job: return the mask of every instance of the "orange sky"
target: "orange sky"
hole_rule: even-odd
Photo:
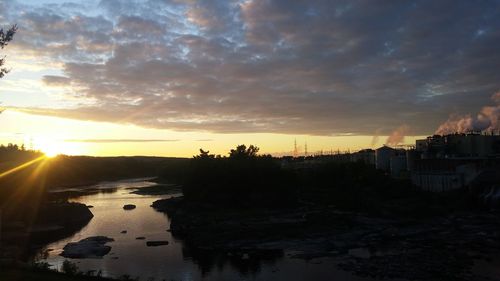
[[[203,132],[184,132],[155,129],[147,129],[132,125],[119,125],[111,123],[80,121],[61,118],[32,115],[10,110],[0,113],[0,139],[3,144],[10,143],[24,144],[28,148],[32,145],[34,149],[41,150],[49,154],[89,155],[100,156],[139,155],[187,157],[197,154],[199,148],[208,149],[213,153],[225,155],[232,148],[239,144],[255,144],[261,148],[261,153],[282,154],[292,154],[295,139],[300,152],[304,153],[304,146],[307,141],[309,154],[322,150],[326,153],[337,149],[342,151],[381,146],[386,141],[386,136],[380,136],[377,142],[372,146],[373,136],[319,136],[259,133],[237,134],[218,134]],[[415,137],[406,137],[405,143],[414,143]]]

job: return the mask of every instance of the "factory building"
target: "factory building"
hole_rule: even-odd
[[[396,178],[410,178],[414,185],[424,190],[437,192],[468,187],[487,170],[500,165],[500,135],[472,133],[468,134],[434,135],[421,140],[416,140],[415,149],[401,149],[384,146],[375,150],[375,165],[377,169],[382,170]]]
[[[407,165],[408,169],[411,173],[411,179],[413,184],[425,190],[434,191],[445,191],[458,188],[470,187],[471,183],[483,173],[489,167],[497,165],[500,159],[500,135],[489,135],[474,133],[468,134],[452,134],[443,136],[437,135],[431,136],[423,140],[416,140],[415,151],[407,151]]]
[[[374,150],[372,149],[364,149],[362,150],[361,150],[351,154],[351,162],[362,162],[369,165],[375,165],[376,163],[376,154]]]
[[[423,159],[446,158],[457,157],[500,157],[500,135],[488,135],[473,133],[469,134],[452,134],[443,136],[439,135],[430,136],[425,139],[416,141],[416,151],[421,153]]]
[[[384,145],[376,150],[375,154],[376,166],[375,164],[376,168],[377,169],[385,171],[389,171],[390,169],[390,158],[396,154],[396,150],[393,148]]]
[[[406,149],[398,149],[387,146],[382,146],[375,151],[375,165],[377,169],[385,171],[390,174],[394,177],[401,177],[403,172],[407,171],[407,166]]]
[[[469,161],[460,159],[423,159],[415,161],[415,169],[412,171],[411,176],[412,183],[424,190],[436,192],[446,191],[454,189],[466,187],[478,176],[481,170],[479,163]]]

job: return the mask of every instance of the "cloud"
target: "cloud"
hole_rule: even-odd
[[[177,139],[68,139],[63,141],[68,142],[72,142],[91,143],[133,143],[154,142],[173,142],[180,141]]]
[[[6,7],[5,20],[19,23],[20,30],[11,46],[63,64],[61,76],[47,75],[42,79],[49,86],[71,87],[76,101],[71,108],[24,108],[26,112],[87,120],[130,123],[146,127],[226,133],[241,132],[269,132],[322,135],[355,134],[388,134],[401,124],[410,124],[413,134],[428,134],[453,112],[460,115],[481,109],[491,94],[500,88],[498,79],[500,34],[496,27],[500,25],[500,3],[493,1],[381,1],[290,1],[280,0],[258,1],[183,1],[151,0],[141,3],[133,1],[103,0],[97,5],[46,5],[39,8],[13,2]]]
[[[50,75],[47,75],[43,76],[42,80],[46,85],[53,86],[62,86],[69,85],[71,81],[71,79],[66,77],[60,76]]]

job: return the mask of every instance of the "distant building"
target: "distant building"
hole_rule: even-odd
[[[411,179],[414,184],[424,190],[436,192],[446,191],[454,189],[466,187],[478,176],[481,170],[479,163],[465,160],[463,159],[423,159],[415,161],[415,168],[411,174]]]
[[[415,151],[407,151],[407,167],[411,174],[411,181],[417,186],[425,190],[434,191],[445,191],[458,188],[470,187],[474,182],[478,183],[477,178],[493,165],[497,165],[500,158],[500,135],[496,135],[492,134],[488,135],[476,133],[468,134],[452,134],[443,136],[439,135],[430,136],[425,139],[416,141]]]
[[[394,151],[396,152],[390,159],[390,172],[392,177],[398,178],[403,177],[405,173],[407,170],[407,164],[406,151],[403,149],[402,149]]]
[[[376,150],[376,155],[375,159],[376,165],[375,165],[377,169],[385,171],[389,173],[394,177],[401,177],[403,173],[407,171],[407,165],[406,150],[399,148],[394,148],[387,146],[382,146]]]
[[[364,149],[357,152],[351,154],[351,162],[362,162],[369,165],[375,165],[376,160],[375,155],[375,150],[371,149]]]
[[[395,154],[396,156],[396,150],[393,148],[384,145],[376,150],[376,169],[382,170],[385,171],[389,171],[390,169],[390,160]]]
[[[430,136],[425,139],[416,141],[416,151],[422,153],[422,158],[426,159],[439,158],[462,157],[500,157],[500,135],[487,135],[475,133],[469,134],[452,134],[443,136],[439,135]]]

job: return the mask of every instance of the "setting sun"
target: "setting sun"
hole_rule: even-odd
[[[48,158],[54,157],[61,154],[70,155],[75,155],[82,154],[82,148],[80,144],[76,143],[72,143],[56,140],[45,138],[40,138],[35,140],[35,149],[39,150],[45,154]]]

